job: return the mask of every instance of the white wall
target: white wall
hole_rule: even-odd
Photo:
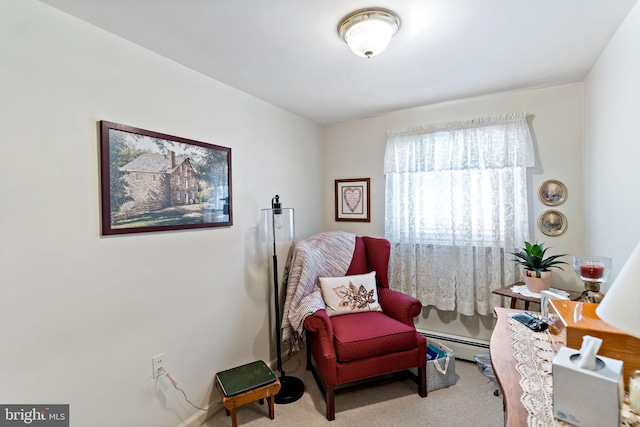
[[[571,84],[552,88],[478,98],[426,107],[366,120],[344,123],[325,127],[323,207],[323,220],[325,229],[338,229],[351,231],[361,235],[384,236],[384,189],[383,162],[388,130],[434,123],[526,111],[532,115],[530,120],[536,149],[537,164],[529,174],[529,194],[531,205],[532,241],[537,239],[551,247],[549,253],[580,254],[583,247],[583,187],[582,183],[583,105],[582,84]],[[371,177],[371,223],[334,222],[334,179]],[[492,324],[492,317],[464,317],[452,312],[441,312],[427,306],[418,324],[418,328],[484,339],[489,339]],[[568,191],[567,200],[557,208],[568,217],[568,226],[564,235],[551,237],[541,233],[537,227],[537,218],[547,207],[540,202],[537,196],[538,186],[547,179],[557,179],[566,184]],[[569,265],[563,271],[554,271],[553,287],[580,290],[582,286]],[[565,261],[571,264],[571,258],[566,256]]]
[[[587,253],[611,257],[613,264],[613,278],[617,274],[640,239],[640,198],[637,193],[640,180],[640,77],[640,3],[634,7],[601,56],[585,81],[585,231]]]
[[[322,127],[231,88],[33,0],[0,0],[0,123],[2,146],[0,229],[0,329],[0,403],[70,403],[72,426],[175,426],[195,411],[166,380],[151,379],[151,357],[164,351],[166,364],[193,402],[202,407],[217,395],[212,392],[213,375],[218,371],[257,359],[271,360],[275,357],[269,315],[272,306],[267,260],[257,249],[256,230],[261,208],[269,207],[272,196],[280,194],[286,207],[295,207],[298,238],[321,232]],[[231,228],[100,237],[99,147],[97,121],[107,120],[232,148],[234,224]]]
[[[261,211],[278,192],[287,207],[295,207],[298,238],[326,229],[344,229],[363,235],[383,236],[384,194],[382,162],[388,129],[526,110],[531,114],[539,164],[530,174],[531,222],[546,208],[536,198],[537,187],[546,179],[559,179],[567,185],[570,197],[560,207],[570,222],[564,236],[546,237],[534,227],[532,238],[542,240],[559,252],[612,255],[616,273],[640,237],[640,201],[632,190],[639,177],[640,124],[636,118],[640,101],[640,5],[636,5],[585,82],[584,154],[582,84],[447,103],[325,128],[323,154],[322,128],[32,0],[0,0],[0,127],[2,139],[0,222],[0,322],[3,338],[0,347],[0,403],[71,403],[72,425],[175,426],[195,411],[165,381],[151,380],[150,357],[164,351],[166,364],[193,401],[201,407],[217,396],[211,391],[214,372],[255,359],[272,359],[274,353],[268,314],[271,308],[266,261],[257,248],[255,228]],[[110,237],[100,237],[98,121],[103,119],[233,148],[234,226],[230,228]],[[371,177],[372,223],[334,222],[334,179]],[[426,310],[418,327],[487,339],[491,320]],[[581,289],[571,270],[554,275],[554,286]]]

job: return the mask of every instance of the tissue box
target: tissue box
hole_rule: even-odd
[[[552,363],[553,387],[553,409],[554,417],[573,425],[584,427],[618,427],[620,423],[620,415],[623,395],[622,372],[623,362],[598,355],[597,358],[601,360],[599,369],[591,370],[580,368],[574,360],[579,357],[579,351],[565,347],[561,347]]]
[[[548,304],[548,308],[551,319],[549,323],[549,330],[557,343],[575,349],[580,349],[583,335],[593,336],[603,340],[598,354],[607,357],[624,361],[624,386],[628,388],[628,377],[633,370],[640,369],[640,339],[631,336],[607,324],[599,318],[595,312],[597,304],[570,301],[550,300]]]

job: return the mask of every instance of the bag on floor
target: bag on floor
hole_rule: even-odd
[[[450,386],[456,383],[457,379],[455,372],[455,356],[452,350],[442,344],[433,342],[428,344],[427,351],[427,391],[429,392]],[[429,360],[429,354],[430,352],[438,357]]]

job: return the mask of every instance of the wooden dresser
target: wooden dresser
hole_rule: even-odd
[[[496,307],[494,311],[497,317],[496,323],[490,341],[490,356],[493,369],[503,394],[503,399],[505,414],[505,426],[512,427],[521,427],[528,426],[528,420],[529,414],[522,402],[523,391],[520,385],[521,375],[517,369],[517,362],[514,356],[512,331],[509,321],[509,315],[523,311],[508,308]],[[640,425],[640,415],[635,415],[628,410],[626,403],[623,413],[624,421],[623,425],[630,426]],[[556,334],[560,338],[563,334]]]
[[[600,319],[595,312],[597,304],[579,302],[573,301],[549,300],[550,325],[549,329],[557,345],[565,345],[571,348],[580,349],[582,344],[582,336],[588,335],[603,339],[598,355],[623,361],[625,390],[628,390],[630,371],[640,369],[640,339],[631,336],[609,325]]]
[[[496,307],[494,310],[497,316],[497,320],[490,341],[490,357],[493,369],[503,394],[504,407],[505,413],[505,426],[514,427],[525,427],[528,425],[527,421],[528,413],[526,409],[519,400],[522,395],[522,389],[519,384],[520,379],[520,375],[516,368],[517,363],[513,356],[511,330],[508,322],[509,314],[523,311],[519,310]]]

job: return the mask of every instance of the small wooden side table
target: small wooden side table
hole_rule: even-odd
[[[266,397],[269,407],[269,416],[272,421],[275,418],[274,397],[280,390],[281,384],[271,369],[262,361],[257,361],[221,372],[216,374],[215,385],[220,392],[227,416],[231,414],[232,420],[232,427],[238,427],[236,409],[245,404],[258,400],[261,405]]]
[[[512,291],[511,288],[515,286],[520,286],[524,285],[524,282],[517,282],[508,286],[492,291],[493,294],[495,294],[511,298],[510,308],[515,310],[516,306],[517,300],[521,300],[524,301],[524,310],[529,310],[529,303],[532,302],[540,304],[541,299],[537,297],[527,296]],[[582,294],[581,292],[573,291],[564,291],[569,293],[569,299],[574,301],[580,298]]]

